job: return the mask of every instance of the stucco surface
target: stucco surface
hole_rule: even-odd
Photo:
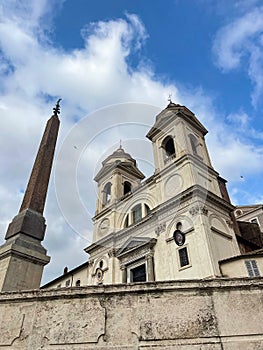
[[[136,349],[165,349],[210,350],[225,349],[258,350],[263,348],[263,325],[259,320],[263,319],[262,278],[254,279],[228,279],[147,283],[124,285],[112,285],[93,287],[81,287],[52,290],[38,290],[15,293],[0,293],[0,349],[57,349],[87,350],[96,349],[100,350],[113,349],[131,350]]]

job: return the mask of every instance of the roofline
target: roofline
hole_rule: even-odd
[[[232,257],[221,260],[218,262],[219,264],[223,263],[237,260],[250,258],[256,256],[263,256],[263,250],[262,248],[251,252],[249,252],[245,254],[239,255]]]
[[[162,132],[164,127],[170,123],[169,117],[170,119],[171,115],[169,116],[167,120],[163,120],[156,128],[155,124],[156,126],[158,116],[165,112],[167,110],[172,110],[176,111],[175,115],[173,116],[182,115],[180,116],[186,118],[188,122],[198,129],[204,136],[209,132],[199,120],[193,112],[186,107],[182,105],[177,105],[170,107],[169,108],[169,104],[165,109],[160,112],[156,117],[156,120],[154,124],[151,128],[146,135],[147,138],[152,141],[153,138],[160,132]]]
[[[263,208],[263,204],[259,204],[261,203],[257,204],[253,204],[249,205],[250,204],[246,205],[236,205],[236,208],[249,208],[249,207],[254,209],[255,208]]]
[[[54,283],[55,283],[64,278],[71,275],[77,271],[83,269],[84,267],[88,267],[89,263],[89,261],[87,261],[82,264],[74,268],[66,273],[62,275],[61,275],[53,280],[40,287],[40,289],[43,289]]]

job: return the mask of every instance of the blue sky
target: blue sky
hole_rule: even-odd
[[[263,187],[261,181],[263,170],[263,125],[262,118],[263,96],[263,1],[251,0],[214,1],[204,0],[149,0],[117,1],[99,0],[95,2],[83,0],[11,0],[7,2],[0,1],[0,75],[1,147],[0,196],[2,204],[0,210],[0,238],[3,242],[7,224],[17,212],[44,126],[58,97],[62,97],[61,127],[54,170],[51,181],[45,214],[48,224],[45,245],[53,259],[45,272],[44,280],[48,280],[60,273],[65,265],[73,267],[86,259],[82,249],[88,245],[92,232],[91,218],[95,209],[96,189],[92,179],[104,156],[116,148],[120,138],[129,153],[139,157],[139,163],[148,176],[152,172],[151,159],[140,153],[135,141],[147,142],[142,139],[154,120],[154,113],[166,106],[168,95],[172,94],[173,101],[185,105],[193,111],[209,131],[207,138],[212,163],[217,171],[228,180],[228,188],[234,204],[263,203]],[[131,103],[151,106],[135,119],[117,106],[115,112],[120,114],[116,120],[111,105]],[[83,206],[82,211],[72,202],[67,180],[71,176],[72,183],[77,183],[76,191]],[[77,168],[74,175],[62,176],[58,167],[63,165],[63,174],[70,174],[73,162]],[[74,141],[74,156],[66,147]],[[149,144],[145,145],[145,149],[150,153]],[[90,134],[84,142],[81,137]]]
[[[129,64],[135,68],[142,58],[148,60],[158,78],[164,81],[175,82],[187,88],[195,88],[200,86],[217,98],[215,102],[223,112],[228,113],[241,107],[246,109],[251,107],[250,97],[252,88],[252,83],[248,77],[247,70],[248,61],[245,56],[241,65],[237,69],[226,72],[218,67],[213,49],[215,39],[220,29],[240,18],[240,10],[237,6],[238,2],[214,1],[199,0],[171,1],[116,1],[112,2],[104,1],[99,1],[92,5],[87,6],[87,1],[80,0],[77,7],[75,1],[66,1],[56,19],[56,27],[52,38],[57,45],[62,45],[64,49],[69,50],[83,46],[83,40],[79,33],[88,23],[125,18],[125,13],[137,14],[145,28],[148,36],[140,53],[131,54],[128,58]],[[248,55],[244,50],[243,56]],[[247,8],[244,6],[244,15]]]

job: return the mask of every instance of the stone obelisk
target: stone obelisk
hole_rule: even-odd
[[[9,226],[5,237],[6,241],[0,248],[0,291],[13,291],[39,288],[44,266],[51,260],[41,242],[44,238],[46,226],[43,214],[54,154],[60,122],[58,116],[60,112],[59,99],[56,106],[53,110],[53,114],[47,123],[32,170],[19,213],[13,219]]]

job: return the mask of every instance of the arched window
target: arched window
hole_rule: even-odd
[[[77,280],[75,284],[76,286],[80,286],[81,285],[81,281],[79,280]]]
[[[182,223],[180,222],[179,221],[176,225],[176,229],[178,230],[182,230]]]
[[[131,183],[127,181],[125,181],[124,184],[124,194],[123,192],[124,195],[130,192],[131,192]]]
[[[123,227],[126,228],[130,225],[134,224],[138,222],[149,214],[151,209],[150,208],[147,204],[143,203],[139,203],[132,208],[130,213],[127,214],[124,221]]]
[[[168,158],[172,156],[175,156],[175,150],[173,138],[171,136],[167,136],[163,141],[162,143],[162,147],[164,150],[165,159],[166,158]]]
[[[134,207],[133,206],[132,213],[132,219],[133,223],[136,223],[142,219],[142,209],[141,204],[139,204]]]
[[[104,206],[106,204],[110,201],[111,197],[111,183],[109,182],[104,186],[103,193],[103,202]]]
[[[197,149],[198,143],[198,142],[195,136],[191,134],[189,137],[190,137],[190,141],[192,149],[194,155],[198,155]]]

